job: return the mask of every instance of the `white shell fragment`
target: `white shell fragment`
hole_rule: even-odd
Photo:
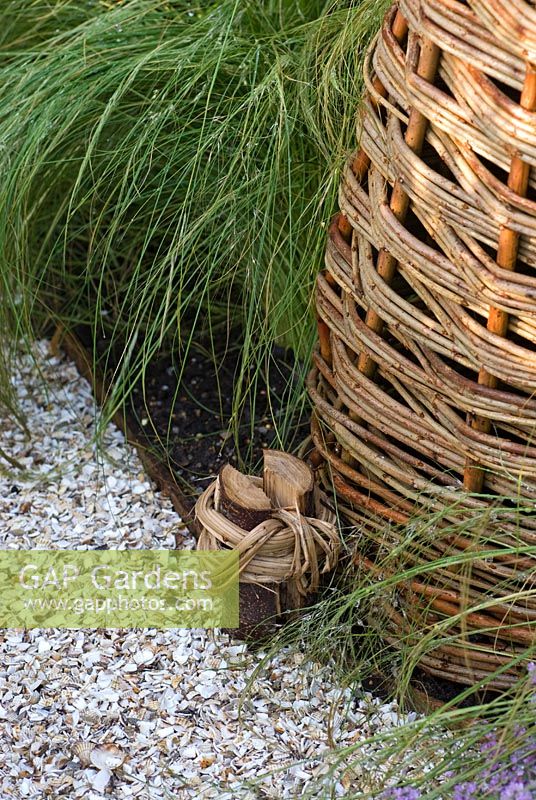
[[[359,751],[359,770],[354,756],[335,764],[332,744],[352,750],[359,742],[407,721],[392,704],[384,704],[369,695],[336,685],[332,666],[313,663],[283,650],[252,677],[264,657],[216,630],[0,630],[0,798],[63,798],[85,800],[136,798],[202,800],[291,800],[302,795],[327,798],[335,784],[337,797],[375,790],[369,785],[382,754],[382,745],[365,744]],[[27,355],[18,359],[20,374],[13,384],[31,433],[31,442],[8,414],[0,418],[2,448],[22,462],[28,471],[26,476],[8,474],[0,457],[0,549],[173,548],[181,523],[169,501],[152,488],[136,454],[113,425],[106,430],[101,447],[96,448],[94,403],[89,386],[64,357],[51,357],[47,342],[35,346],[36,365]],[[427,769],[427,761],[412,752],[405,780]],[[183,548],[194,548],[194,539],[184,533]]]
[[[107,769],[112,770],[117,768],[122,765],[125,759],[125,754],[118,746],[111,744],[105,744],[94,748],[90,755],[90,763],[100,769]]]
[[[100,769],[91,780],[92,788],[96,791],[100,792],[104,792],[110,781],[112,776],[112,772],[108,769]]]
[[[155,658],[155,654],[152,650],[148,648],[144,648],[134,654],[133,658],[134,662],[138,665],[143,665],[150,664]]]

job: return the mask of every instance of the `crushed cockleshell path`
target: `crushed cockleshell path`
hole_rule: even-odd
[[[379,728],[389,729],[402,722],[395,708],[365,695],[357,701],[350,690],[339,689],[328,666],[308,662],[299,654],[285,651],[270,659],[260,673],[255,672],[263,654],[249,653],[246,646],[214,630],[70,630],[0,630],[0,798],[174,798],[216,798],[220,800],[342,796],[355,793],[371,771],[334,765],[334,747],[350,746]],[[2,448],[25,467],[24,475],[0,463],[0,549],[173,548],[178,531],[186,549],[195,545],[168,501],[155,490],[121,432],[109,424],[99,445],[95,445],[96,415],[90,387],[65,357],[51,354],[47,341],[35,345],[34,358],[22,354],[14,385],[30,431],[30,439],[8,415],[0,417]]]

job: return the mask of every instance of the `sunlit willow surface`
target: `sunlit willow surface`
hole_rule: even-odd
[[[394,574],[409,570],[397,596],[385,596],[386,636],[393,645],[414,640],[420,666],[432,675],[471,685],[487,679],[498,691],[514,685],[526,665],[526,650],[536,643],[536,400],[536,124],[536,8],[523,0],[483,2],[479,0],[402,0],[390,10],[364,70],[368,93],[363,104],[361,150],[347,162],[340,188],[341,216],[331,225],[325,271],[318,280],[317,307],[320,318],[320,345],[309,387],[315,406],[312,429],[315,444],[324,458],[324,481],[336,488],[340,507],[361,530],[358,563],[363,570],[379,577],[384,559],[399,554]],[[414,518],[427,513],[434,524],[413,524]]]

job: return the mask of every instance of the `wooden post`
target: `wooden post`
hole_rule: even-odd
[[[270,500],[261,489],[253,484],[251,480],[230,465],[225,465],[218,475],[215,497],[215,509],[230,521],[249,532],[271,516],[273,511]],[[254,641],[264,638],[273,632],[275,618],[280,613],[277,585],[270,589],[261,585],[239,582],[239,611],[240,621],[238,631],[228,630],[229,634],[238,638]]]
[[[269,496],[274,506],[279,508],[283,508],[309,516],[313,514],[313,500],[314,476],[310,467],[303,461],[285,452],[273,450],[263,450],[264,460],[263,483],[265,493]],[[281,585],[281,606],[287,610],[298,610],[306,605],[307,600],[299,590],[297,579],[290,579]]]
[[[218,476],[214,498],[214,509],[231,522],[249,532],[273,516],[275,509],[285,509],[298,515],[310,516],[314,515],[314,478],[312,470],[305,462],[285,452],[274,450],[264,450],[263,489],[230,465],[223,466]],[[275,583],[269,586],[241,582],[239,586],[240,618],[239,637],[247,639],[260,639],[272,632],[275,619],[283,611],[299,610],[308,602],[299,589],[298,578],[291,578],[283,583]]]

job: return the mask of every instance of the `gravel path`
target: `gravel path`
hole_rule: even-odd
[[[366,696],[356,704],[350,693],[334,686],[329,667],[303,662],[300,654],[281,653],[248,685],[262,654],[249,654],[246,647],[216,630],[66,631],[44,630],[0,632],[0,798],[15,798],[213,798],[296,798],[309,792],[316,798],[332,796],[322,787],[332,766],[332,744],[350,745],[379,728],[401,724],[395,708]],[[22,479],[13,472],[0,474],[0,549],[91,549],[105,544],[112,548],[171,548],[181,523],[168,500],[154,491],[137,457],[116,428],[109,426],[101,448],[94,447],[95,419],[91,389],[67,360],[50,355],[47,341],[36,344],[37,368],[30,357],[21,357],[16,389],[32,435],[29,441],[10,419],[0,418],[1,447],[24,464],[29,473]],[[111,774],[83,765],[75,755],[80,742],[109,743],[126,753],[125,763]],[[330,781],[337,797],[356,791],[367,770],[360,776],[342,766]],[[184,532],[184,546],[191,549],[195,542]]]

